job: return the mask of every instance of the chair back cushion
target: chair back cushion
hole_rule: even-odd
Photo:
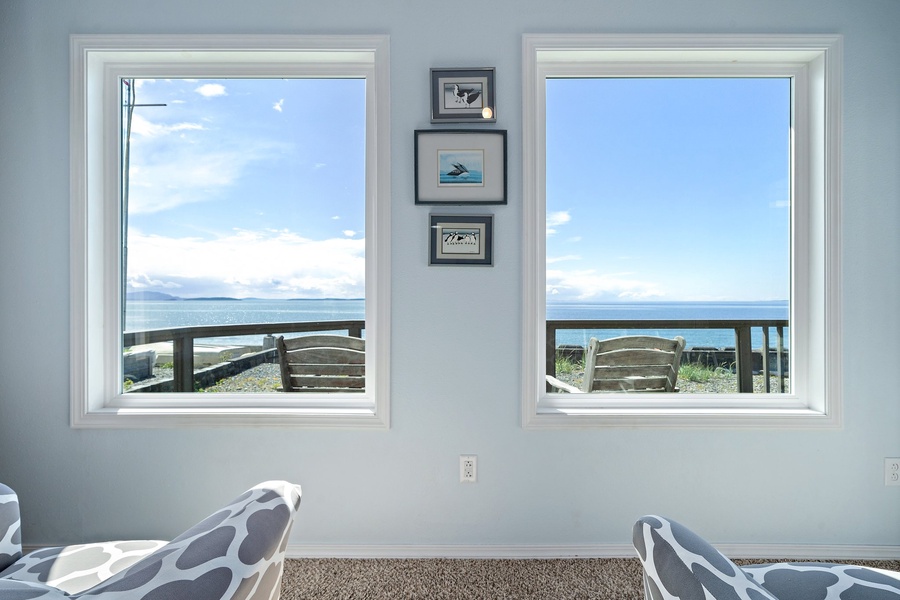
[[[659,516],[645,516],[637,521],[633,529],[633,543],[644,568],[645,593],[648,600],[738,600],[778,600],[711,545],[690,530],[676,522]]]
[[[271,481],[260,484],[241,495],[231,503],[132,566],[78,596],[84,598],[102,595],[105,600],[165,600],[173,598],[191,600],[277,600],[279,596],[284,559],[289,533],[299,507],[301,495],[300,487],[284,481]]]

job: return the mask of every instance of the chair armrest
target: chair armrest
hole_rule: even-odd
[[[0,572],[19,559],[22,555],[19,505],[16,493],[10,488],[0,483]]]
[[[808,598],[838,597],[843,590],[853,590],[852,597],[857,598],[877,598],[881,600],[900,600],[900,572],[855,565],[811,562],[813,563],[776,563],[742,566],[741,570],[775,597],[782,598],[801,596]]]
[[[564,382],[550,375],[546,375],[546,379],[547,383],[558,390],[563,392],[574,393],[584,393],[581,389]]]
[[[12,580],[4,579],[0,579],[0,600],[20,600],[26,598],[30,600],[65,600],[70,597],[63,592],[55,588],[39,583]]]
[[[101,583],[117,573],[122,571],[164,546],[166,542],[155,540],[130,540],[80,544],[57,547],[47,547],[28,553],[0,574],[5,579],[44,584],[60,590],[68,594],[78,594]]]

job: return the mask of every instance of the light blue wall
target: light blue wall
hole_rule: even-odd
[[[293,544],[484,544],[551,545],[626,544],[634,518],[649,511],[672,515],[717,541],[757,543],[900,545],[900,488],[882,485],[882,458],[900,455],[900,394],[897,390],[900,275],[900,0],[842,0],[490,0],[481,3],[420,1],[190,0],[120,1],[1,0],[0,15],[0,479],[19,489],[25,512],[25,543],[38,544],[136,536],[172,537],[229,497],[266,478],[285,478],[303,484],[304,500]],[[843,214],[845,427],[838,431],[628,430],[524,431],[519,424],[521,287],[521,38],[528,32],[840,33],[845,36]],[[69,226],[68,45],[70,33],[390,33],[393,101],[393,352],[392,429],[376,432],[273,429],[73,430],[68,427]],[[429,67],[496,66],[499,127],[509,130],[510,205],[497,208],[494,268],[430,268],[426,266],[426,208],[413,205],[413,130],[429,125]],[[479,455],[479,484],[459,485],[456,459],[462,452]],[[485,354],[445,352],[464,340]]]

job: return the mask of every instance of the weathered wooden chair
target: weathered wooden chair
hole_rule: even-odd
[[[286,339],[282,336],[276,337],[276,346],[278,350],[283,392],[362,392],[365,387],[365,340],[360,338],[336,335],[312,335]]]
[[[585,373],[580,389],[547,374],[546,380],[554,390],[575,393],[604,392],[677,392],[676,382],[685,340],[680,335],[672,339],[650,336],[624,336],[603,340],[591,338],[585,358]]]

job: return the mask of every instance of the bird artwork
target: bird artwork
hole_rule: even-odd
[[[460,163],[453,163],[453,169],[447,173],[448,176],[457,177],[468,177],[469,173],[466,167]]]
[[[465,91],[461,90],[458,84],[454,84],[453,88],[454,92],[454,100],[457,104],[463,102],[463,96]]]
[[[459,84],[453,84],[453,90],[454,102],[469,107],[481,96],[481,91],[473,88],[467,89],[460,88]]]
[[[467,107],[471,107],[474,102],[478,99],[482,92],[472,90],[474,91],[469,91],[463,92],[463,102]]]

